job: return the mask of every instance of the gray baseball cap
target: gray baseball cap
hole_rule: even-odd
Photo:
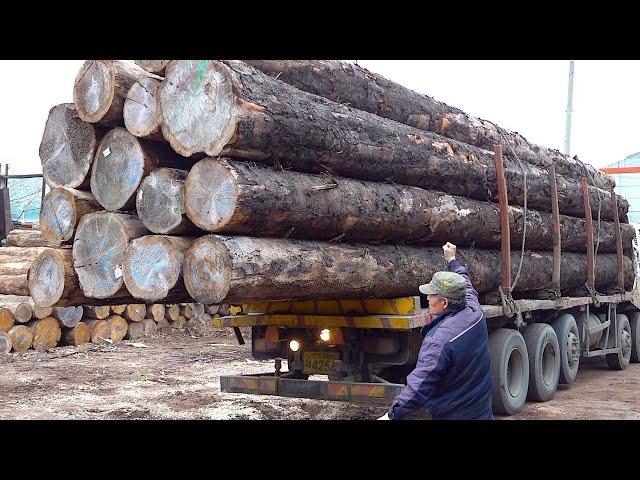
[[[434,294],[454,300],[460,300],[466,297],[466,282],[463,276],[455,272],[441,271],[440,272],[436,272],[429,283],[419,286],[419,291],[425,295]]]

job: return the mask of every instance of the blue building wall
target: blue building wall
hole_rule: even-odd
[[[616,182],[616,186],[615,190],[616,194],[624,197],[628,200],[630,207],[628,216],[631,223],[640,223],[640,173],[625,173],[621,174],[616,174],[612,175]],[[640,167],[640,151],[620,161],[608,165],[608,167]]]

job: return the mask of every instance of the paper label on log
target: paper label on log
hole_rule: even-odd
[[[111,151],[110,153],[110,148],[107,147],[103,152],[103,156],[106,157],[109,155],[110,155]]]
[[[123,272],[121,266],[116,266],[114,270],[114,274],[116,279],[118,279],[122,277],[123,276]]]

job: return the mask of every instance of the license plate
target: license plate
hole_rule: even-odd
[[[308,374],[328,374],[332,373],[332,368],[334,360],[339,360],[339,352],[303,352],[303,373]]]

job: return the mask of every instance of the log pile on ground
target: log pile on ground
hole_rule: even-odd
[[[562,251],[561,286],[564,295],[580,292],[587,279],[587,234],[581,180],[585,176],[596,233],[596,288],[605,291],[617,281],[615,210],[611,197],[612,178],[554,150],[531,144],[523,137],[342,62],[228,61],[86,61],[74,84],[74,105],[62,104],[50,110],[40,150],[45,180],[54,188],[45,199],[40,222],[44,236],[56,247],[39,253],[28,272],[28,289],[37,307],[53,307],[57,323],[75,314],[61,307],[95,306],[86,322],[90,338],[131,338],[219,313],[218,304],[256,301],[415,296],[418,287],[444,266],[440,246],[447,241],[456,243],[480,293],[495,293],[500,283],[500,221],[493,150],[496,143],[503,143],[512,245],[512,277],[523,266],[515,293],[526,297],[551,286],[553,244],[550,165],[556,166]],[[616,205],[624,251],[629,254],[634,231],[626,221],[628,201],[618,196]],[[624,258],[624,278],[627,288],[634,282],[630,259]],[[75,336],[68,333],[61,336],[73,344]],[[519,245],[526,236],[523,256]],[[16,266],[14,275],[26,275]],[[107,304],[114,310],[99,312]]]

